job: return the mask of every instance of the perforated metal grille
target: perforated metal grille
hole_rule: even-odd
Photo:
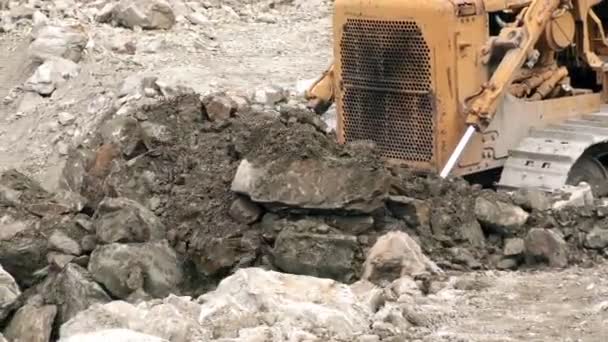
[[[347,19],[341,41],[342,84],[343,88],[342,102],[344,113],[343,117],[344,137],[346,141],[369,140],[375,141],[381,154],[386,157],[411,161],[428,162],[432,160],[434,143],[434,109],[431,91],[431,78],[430,51],[418,25],[411,21],[386,21],[355,19]]]

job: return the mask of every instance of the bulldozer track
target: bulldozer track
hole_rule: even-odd
[[[608,142],[608,108],[602,108],[601,112],[580,116],[582,117],[567,120],[560,124],[551,125],[542,129],[532,129],[529,135],[520,142],[516,148],[510,151],[509,156],[505,164],[498,187],[506,189],[524,188],[531,187],[549,191],[558,189],[566,185],[571,168],[589,147],[604,142]]]

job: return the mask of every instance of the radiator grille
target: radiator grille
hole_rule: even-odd
[[[412,21],[386,21],[355,19],[347,19],[340,44],[341,48],[342,80],[343,94],[342,98],[344,137],[347,142],[358,140],[371,140],[376,143],[381,154],[386,157],[411,161],[430,162],[433,156],[434,140],[434,109],[431,91],[431,78],[430,51],[418,25]]]

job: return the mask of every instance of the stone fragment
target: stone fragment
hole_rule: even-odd
[[[58,120],[61,125],[66,126],[71,125],[76,119],[75,115],[72,114],[67,112],[60,112],[58,115]]]
[[[507,238],[509,239],[505,239],[505,242],[503,250],[503,255],[506,256],[517,256],[523,254],[525,250],[525,244],[523,239],[519,238]]]
[[[569,207],[582,207],[592,205],[594,204],[594,197],[592,189],[590,185],[584,182],[576,186],[565,186],[561,189],[564,196],[568,198],[557,201],[553,204],[553,209],[557,210]]]
[[[254,92],[253,101],[260,104],[269,105],[274,105],[284,100],[285,100],[285,91],[281,87],[272,85],[274,86],[268,86],[258,89]]]
[[[501,234],[508,235],[518,230],[524,225],[530,215],[520,207],[499,201],[491,201],[482,197],[477,197],[475,204],[475,215],[482,225],[482,227],[491,232],[496,232]]]
[[[362,279],[368,280],[376,284],[390,283],[396,279],[406,276],[414,277],[418,275],[429,273],[434,274],[442,273],[441,269],[430,260],[422,251],[419,245],[408,235],[402,232],[390,232],[379,238],[376,243],[369,252],[364,265],[364,269]]]
[[[153,297],[164,297],[176,291],[183,279],[181,264],[174,250],[169,247],[166,241],[135,244],[113,244],[98,246],[91,255],[88,268],[94,279],[104,286],[113,296],[124,299],[137,290],[142,289]]]
[[[470,220],[470,221],[463,223],[458,227],[458,231],[461,238],[466,241],[472,246],[478,248],[483,248],[485,245],[485,236],[481,227],[478,221],[474,219]]]
[[[5,337],[11,341],[44,342],[50,341],[51,334],[55,317],[58,309],[52,305],[42,305],[26,304],[17,311],[4,331]]]
[[[235,114],[238,106],[232,99],[224,94],[216,94],[212,95],[209,95],[203,98],[203,103],[207,117],[212,121],[220,121],[228,119]]]
[[[50,58],[37,68],[35,72],[25,83],[25,89],[29,91],[34,91],[41,95],[46,96],[51,95],[55,90],[61,86],[68,80],[77,77],[80,71],[80,67],[75,63],[67,59],[59,58]]]
[[[561,268],[568,266],[568,248],[566,243],[563,238],[554,231],[548,229],[534,228],[529,231],[525,239],[525,248],[527,261],[532,263],[536,261],[540,261],[548,263],[551,266]]]
[[[144,29],[170,29],[175,24],[176,20],[174,13],[170,5],[165,0],[140,0],[136,2],[129,0],[121,0],[117,7],[114,8],[113,18],[120,25],[133,29],[137,27]]]
[[[237,221],[241,223],[247,224],[251,224],[255,222],[260,218],[263,213],[262,209],[258,205],[243,197],[239,197],[231,204],[229,211],[230,216]]]
[[[155,214],[140,204],[132,200],[125,198],[113,198],[107,197],[99,205],[93,225],[96,235],[98,241],[102,243],[112,243],[119,242],[123,243],[138,242],[159,241],[165,239],[166,235],[166,227]]]
[[[596,225],[586,236],[585,241],[585,247],[592,249],[603,249],[608,247],[608,229],[603,228]]]
[[[136,119],[129,117],[117,117],[106,122],[100,129],[101,135],[105,145],[110,145],[119,146],[124,155],[131,158],[137,155],[141,150],[143,143],[140,127]]]
[[[76,256],[80,255],[82,252],[79,244],[64,233],[58,230],[57,229],[49,238],[49,249],[68,254]]]
[[[32,59],[36,62],[42,63],[58,57],[76,62],[80,61],[84,49],[89,39],[81,26],[62,26],[46,25],[35,31],[34,36],[34,41],[30,44],[29,53]]]
[[[522,188],[514,192],[512,196],[514,203],[529,211],[545,211],[551,209],[552,205],[552,200],[547,192],[537,189],[528,189]]]
[[[21,294],[21,292],[14,278],[0,266],[0,321],[2,321],[7,317],[11,310],[12,306]]]

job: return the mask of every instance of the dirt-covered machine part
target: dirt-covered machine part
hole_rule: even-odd
[[[604,60],[608,59],[608,41],[604,33],[608,17],[606,0],[380,0],[372,1],[336,0],[334,16],[334,63],[307,92],[312,108],[321,113],[335,102],[338,115],[338,139],[342,142],[373,140],[383,157],[422,171],[438,173],[443,169],[454,175],[470,175],[504,166],[499,184],[505,187],[537,187],[550,190],[581,181],[592,183],[599,192],[607,174],[608,109],[601,109],[606,101],[608,79]],[[468,127],[475,127],[476,134],[467,134],[465,141],[460,141]],[[459,143],[464,149],[455,152]]]

